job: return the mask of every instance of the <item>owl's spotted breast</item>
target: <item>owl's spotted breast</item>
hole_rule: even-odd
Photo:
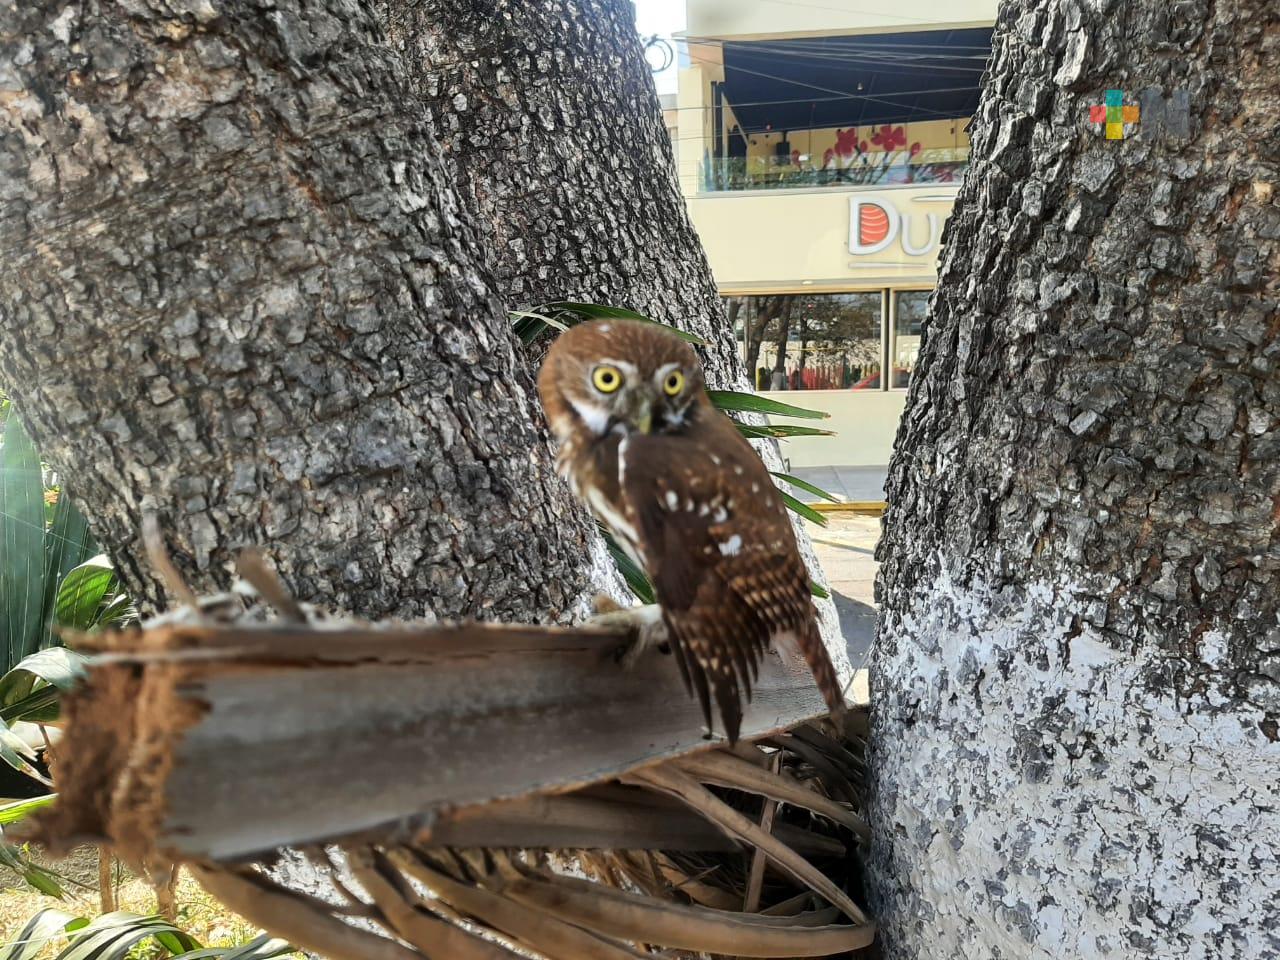
[[[744,698],[749,699],[762,657],[776,636],[795,635],[802,649],[816,643],[820,679],[838,697],[838,685],[819,635],[806,570],[800,557],[786,508],[760,459],[727,418],[708,406],[681,434],[630,438],[620,464],[624,505],[640,535],[645,568],[654,584],[686,678],[709,716],[709,694],[714,694],[729,739],[737,740]]]

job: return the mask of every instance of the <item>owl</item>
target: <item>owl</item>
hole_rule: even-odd
[[[744,699],[749,699],[762,657],[771,643],[799,647],[830,710],[843,709],[840,686],[820,634],[805,569],[784,504],[760,458],[730,420],[713,406],[706,392],[701,366],[690,345],[657,325],[634,321],[598,320],[571,327],[555,340],[540,371],[537,387],[558,446],[558,471],[654,584],[663,624],[686,686],[699,698],[708,728],[712,728],[712,696],[730,742],[738,740]]]

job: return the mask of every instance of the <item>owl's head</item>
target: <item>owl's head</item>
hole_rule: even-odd
[[[539,391],[553,431],[562,442],[581,430],[596,438],[612,434],[679,432],[705,395],[702,368],[689,344],[656,324],[610,319],[581,323],[560,334],[549,351],[538,378]]]

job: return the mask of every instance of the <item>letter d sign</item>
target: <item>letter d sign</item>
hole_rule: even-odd
[[[849,252],[855,255],[866,255],[878,253],[894,241],[900,228],[900,218],[897,211],[880,200],[850,197],[850,223]]]

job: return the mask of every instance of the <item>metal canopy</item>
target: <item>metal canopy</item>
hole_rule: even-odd
[[[874,125],[972,116],[977,107],[980,82],[990,54],[992,29],[986,28],[905,33],[723,43],[727,98],[745,133]]]

